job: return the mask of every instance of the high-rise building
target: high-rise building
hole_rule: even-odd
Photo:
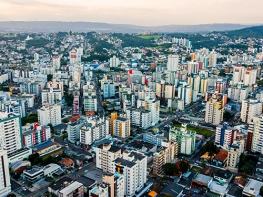
[[[120,63],[119,58],[117,58],[114,54],[114,56],[110,58],[109,63],[110,61],[110,67],[118,67]]]
[[[151,111],[143,109],[143,108],[130,108],[126,110],[127,118],[130,119],[131,123],[132,124],[137,126],[143,129],[149,129],[147,128],[151,127]]]
[[[242,64],[237,64],[235,67],[233,64],[233,71],[232,84],[236,84],[242,81],[243,80],[244,66],[243,68]]]
[[[7,156],[7,150],[6,150],[2,148],[0,150],[0,181],[0,196],[3,197],[7,196],[11,191],[10,173],[9,172],[9,164]]]
[[[121,149],[108,143],[107,143],[99,145],[95,148],[96,156],[96,167],[106,172],[114,173],[115,171],[115,167],[113,161],[119,157],[122,157]]]
[[[22,135],[21,120],[20,116],[15,115],[2,112],[0,114],[0,137],[1,135],[0,142],[0,146],[5,149],[6,149],[8,155],[14,152],[23,148],[22,140]]]
[[[57,56],[53,56],[52,62],[53,66],[56,70],[60,69],[60,57],[56,55]]]
[[[118,118],[114,119],[113,128],[114,126],[113,131],[113,135],[121,138],[126,138],[130,136],[130,120],[126,118],[120,117],[116,117]]]
[[[247,99],[249,91],[249,87],[248,86],[243,84],[244,83],[237,83],[239,84],[235,84],[228,88],[228,98],[232,99],[236,101],[242,102],[243,100]]]
[[[183,100],[185,105],[187,105],[191,103],[192,101],[192,97],[193,99],[192,95],[193,91],[192,90],[192,86],[185,82],[183,82],[180,86],[179,84],[178,91],[178,98]]]
[[[251,129],[253,133],[251,148],[252,153],[253,152],[256,152],[262,154],[263,154],[263,142],[262,144],[263,138],[263,129],[261,125],[263,125],[263,115],[261,114],[253,117],[253,123],[249,126],[252,126],[248,129]]]
[[[176,71],[178,70],[179,62],[179,55],[170,55],[168,56],[167,69],[169,71]]]
[[[74,95],[73,100],[73,114],[74,116],[79,115],[80,111],[79,113],[79,96],[78,95]]]
[[[176,141],[178,142],[179,152],[179,153],[183,154],[190,155],[194,152],[195,148],[196,138],[196,132],[188,130],[187,129],[187,125],[183,123],[180,129],[175,127],[170,129],[169,134],[169,140]]]
[[[69,122],[67,129],[68,138],[67,138],[69,142],[74,143],[76,143],[79,139],[80,141],[80,133],[81,129],[84,124],[84,122],[78,121],[70,123]]]
[[[178,154],[178,144],[179,143],[170,141],[170,142],[167,143],[167,147],[162,146],[158,148],[156,152],[153,155],[153,174],[158,175],[162,174],[163,172],[163,166],[164,164],[173,162],[173,161]]]
[[[54,126],[61,124],[61,106],[57,105],[46,105],[48,106],[43,106],[43,107],[37,110],[38,114],[38,121],[41,125],[45,125],[52,124]]]
[[[84,97],[83,103],[84,107],[84,111],[93,111],[97,112],[97,97],[90,94],[86,95]]]
[[[262,103],[255,99],[248,99],[246,100],[242,100],[241,114],[240,117],[243,122],[248,123],[251,121],[252,121],[253,117],[254,117],[262,113]]]
[[[188,63],[187,70],[189,75],[196,73],[198,73],[199,69],[199,64],[197,62],[193,61],[189,62]]]
[[[50,88],[46,88],[42,90],[41,94],[42,98],[42,103],[44,102],[48,102],[50,105],[59,104],[62,102],[62,94],[60,89],[59,88],[55,88],[51,87]]]
[[[41,125],[37,123],[34,123],[33,127],[34,128],[26,131],[23,131],[22,136],[23,146],[26,147],[33,147],[50,139],[51,137],[51,131],[49,126]]]
[[[131,197],[137,194],[136,193],[136,192],[143,188],[147,180],[147,157],[142,153],[134,151],[127,151],[127,150],[123,152],[123,158],[118,158],[113,161],[114,169],[115,167],[114,172],[118,173],[123,175],[124,181],[124,193],[126,197]]]
[[[73,64],[78,62],[78,60],[77,51],[74,49],[73,49],[69,52],[70,64]]]
[[[253,67],[249,67],[244,69],[243,78],[243,82],[246,86],[247,85],[251,86],[256,83],[257,71],[256,69],[253,69]]]
[[[228,148],[232,143],[235,140],[236,136],[236,130],[233,128],[228,127],[227,123],[222,124],[224,125],[219,125],[216,127],[215,142],[216,143],[225,148]]]
[[[62,97],[64,92],[63,86],[63,82],[61,82],[55,81],[57,80],[53,78],[53,80],[48,82],[47,81],[46,88],[51,88],[51,86],[54,90],[56,88],[60,89],[60,90]]]
[[[223,120],[223,115],[224,111],[223,100],[219,101],[218,102],[217,95],[213,93],[212,98],[211,98],[207,101],[206,106],[205,118],[205,122],[215,124],[215,125],[220,124]]]
[[[213,50],[209,55],[209,67],[216,67],[217,61],[217,53]]]
[[[94,142],[102,139],[108,136],[110,127],[109,122],[108,120],[104,120],[100,118],[98,119],[92,120],[88,120],[88,123],[85,123],[80,129],[80,143],[84,145],[90,145],[94,143]]]
[[[106,98],[110,98],[115,96],[115,88],[114,83],[104,83],[103,86],[103,95],[104,99]]]

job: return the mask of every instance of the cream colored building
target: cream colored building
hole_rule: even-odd
[[[223,103],[222,101],[218,101],[217,96],[218,95],[213,94],[212,98],[209,99],[206,104],[205,121],[205,122],[215,124],[215,125],[220,124],[223,120],[223,116],[224,110]]]
[[[241,111],[241,115],[240,117],[243,122],[248,123],[252,121],[253,117],[254,117],[262,113],[262,103],[255,99],[246,99],[248,100],[243,100],[242,103]]]

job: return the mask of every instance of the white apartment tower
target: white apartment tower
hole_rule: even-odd
[[[41,108],[37,110],[38,114],[38,121],[41,125],[45,125],[52,124],[54,126],[61,124],[61,106],[57,105],[47,105],[49,106],[44,106]]]
[[[107,143],[99,145],[95,148],[96,156],[96,167],[106,172],[110,173],[114,173],[115,171],[115,169],[113,161],[119,157],[121,157],[122,156],[120,148],[110,145],[112,144]]]
[[[209,55],[209,67],[216,67],[217,61],[217,53],[213,50]]]
[[[222,101],[218,101],[217,96],[214,94],[213,94],[211,99],[208,100],[206,104],[205,121],[205,122],[215,124],[215,125],[220,124],[223,120],[223,116],[224,110],[223,103]]]
[[[262,144],[263,138],[263,129],[261,125],[263,125],[263,116],[261,113],[260,115],[253,117],[253,123],[249,126],[251,126],[250,129],[251,129],[253,133],[251,149],[252,152],[257,152],[263,154],[263,142]]]
[[[0,112],[0,147],[4,148],[7,152],[7,154],[13,153],[14,152],[22,148],[23,147],[22,142],[22,135],[21,120],[20,116],[17,116],[13,114],[9,114],[4,112]]]
[[[124,193],[126,197],[131,197],[136,195],[136,191],[138,191],[143,188],[143,187],[147,180],[147,173],[146,175],[147,169],[147,157],[142,153],[134,151],[125,151],[123,154],[123,158],[118,158],[113,161],[114,170],[113,174],[115,172],[123,175],[124,179]]]
[[[62,99],[62,94],[60,89],[59,88],[55,88],[51,87],[49,88],[43,89],[41,93],[42,99],[42,103],[45,102],[49,103],[50,105],[59,104],[61,103]]]
[[[110,58],[110,67],[118,67],[120,63],[119,58],[117,58],[114,54],[114,56]]]
[[[176,71],[178,70],[179,62],[179,55],[170,55],[168,56],[167,69],[169,71]]]
[[[252,121],[253,117],[254,117],[262,113],[262,103],[255,99],[247,99],[242,101],[241,113],[241,117],[240,117],[243,122],[248,123]]]
[[[0,151],[0,181],[0,197],[4,197],[8,195],[11,191],[11,186],[9,170],[9,165],[7,155],[7,150],[1,148]]]

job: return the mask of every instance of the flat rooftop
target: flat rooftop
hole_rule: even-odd
[[[97,169],[92,169],[94,170],[88,171],[85,175],[84,173],[84,177],[86,177],[92,180],[97,182],[98,184],[102,183],[102,179],[103,175],[107,174],[107,173],[101,170]]]
[[[83,184],[76,181],[74,182],[63,189],[58,193],[60,193],[64,195],[67,195],[71,193],[75,190],[82,186],[83,186]]]
[[[196,174],[196,175],[194,178],[193,176],[193,180],[207,184],[213,179],[212,177],[201,174]]]
[[[210,191],[214,192],[215,193],[224,195],[225,194],[228,187],[228,184],[221,184],[217,181],[212,181],[212,182],[209,186]]]

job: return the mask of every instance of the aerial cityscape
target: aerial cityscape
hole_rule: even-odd
[[[172,4],[158,9],[158,0],[141,2],[137,0],[126,4],[118,0],[114,0],[119,6],[114,7],[106,0],[97,1],[91,0],[90,5],[77,0],[73,6],[70,2],[34,1],[0,0],[1,6],[0,13],[0,83],[0,197],[181,197],[263,197],[263,26],[257,18],[263,19],[263,12],[259,13],[259,6],[254,6],[254,16],[244,15],[231,16],[230,9],[226,8],[221,19],[215,11],[223,11],[228,1],[223,0],[214,6],[210,3],[204,6],[212,9],[207,12],[208,19],[203,16],[181,16],[181,11],[173,13],[173,9],[180,10],[192,4],[188,11],[194,14],[204,0],[188,1],[185,6],[183,1],[168,1]],[[141,12],[154,12],[159,9],[163,16],[143,16]],[[236,7],[237,11],[247,7],[248,2],[240,0]],[[134,19],[129,12],[140,13]],[[56,13],[47,13],[56,9],[51,6],[58,6]],[[65,16],[64,11],[72,10],[71,14]],[[82,21],[80,17],[89,17]],[[21,13],[15,13],[21,8]],[[260,1],[250,0],[255,3]],[[145,2],[150,4],[148,8]]]

